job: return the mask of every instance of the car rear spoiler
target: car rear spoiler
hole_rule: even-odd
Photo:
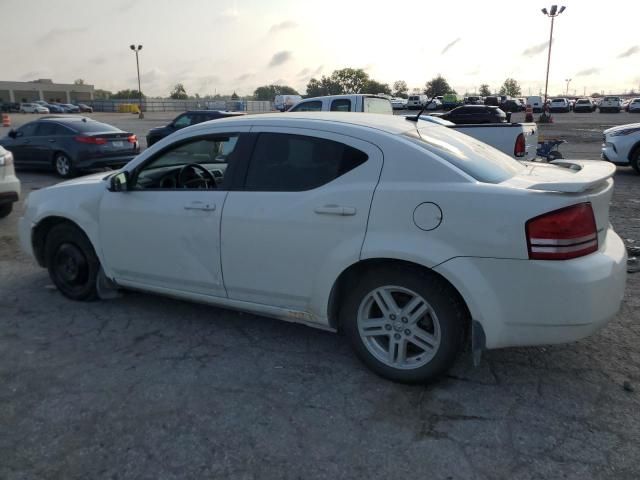
[[[616,170],[616,166],[606,161],[590,160],[567,160],[564,159],[551,162],[553,164],[570,170],[575,173],[572,177],[555,180],[536,182],[534,177],[531,185],[527,185],[526,189],[549,191],[572,193],[577,193],[589,190],[601,184],[615,174]]]

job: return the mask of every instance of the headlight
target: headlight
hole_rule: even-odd
[[[609,133],[610,136],[619,136],[626,135],[640,131],[640,127],[632,127],[634,128],[622,129],[624,130],[619,130]]]

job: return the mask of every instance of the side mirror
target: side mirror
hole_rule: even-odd
[[[16,130],[12,129],[8,132],[8,136],[15,139],[18,135],[17,136],[18,132]]]
[[[110,182],[109,191],[116,192],[125,191],[129,190],[129,171],[122,171],[110,177]]]

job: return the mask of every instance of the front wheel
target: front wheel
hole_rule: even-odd
[[[3,218],[8,216],[11,212],[13,208],[13,204],[11,203],[6,203],[8,204],[0,205],[0,218]]]
[[[71,158],[67,155],[58,151],[54,156],[54,167],[58,175],[64,178],[71,178],[75,173],[75,169],[72,162]]]
[[[45,250],[45,258],[50,277],[53,282],[63,295],[74,300],[93,300],[97,297],[96,280],[100,268],[100,264],[90,241],[80,229],[68,223],[61,223],[53,227],[46,237]]]
[[[405,383],[423,383],[433,380],[451,367],[461,347],[465,325],[469,319],[468,313],[458,294],[443,280],[433,274],[412,269],[391,267],[369,271],[350,293],[341,310],[341,323],[348,338],[357,355],[371,370],[390,380]]]

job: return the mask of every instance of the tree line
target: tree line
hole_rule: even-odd
[[[397,80],[391,85],[373,79],[362,69],[344,68],[333,71],[331,75],[311,78],[307,83],[305,96],[310,97],[345,94],[383,94],[406,99],[410,94],[407,82],[403,80]],[[270,84],[261,86],[255,89],[253,96],[254,100],[272,101],[276,95],[301,95],[296,89],[287,85]],[[425,83],[424,88],[420,89],[413,89],[410,93],[423,93],[430,97],[439,96],[452,93],[457,93],[443,76],[440,74]],[[96,89],[94,95],[96,99],[134,99],[139,97],[138,91],[134,89],[126,89],[113,93],[106,90]],[[176,99],[203,99],[228,98],[220,95],[199,97],[201,95],[189,96],[183,83],[177,83],[169,93],[169,98]],[[515,78],[507,78],[499,89],[498,94],[516,97],[522,95],[521,87]],[[476,93],[481,96],[488,96],[492,95],[489,85],[482,83]],[[238,95],[234,92],[230,99],[239,99]]]

